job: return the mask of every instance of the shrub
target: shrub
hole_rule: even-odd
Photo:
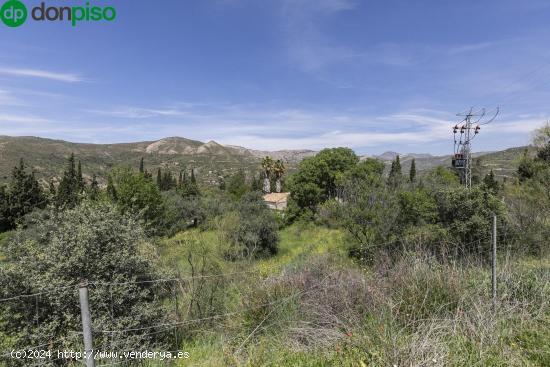
[[[124,167],[116,169],[111,172],[109,180],[112,184],[111,191],[111,197],[123,214],[129,213],[135,215],[144,220],[146,228],[149,232],[153,233],[161,227],[164,211],[162,198],[159,189],[151,179],[138,172],[134,172],[131,168]]]
[[[264,202],[260,193],[255,192],[244,195],[235,208],[238,216],[238,221],[232,228],[228,228],[230,240],[236,247],[230,257],[248,257],[269,256],[277,253],[277,245],[279,240],[277,220],[272,212],[268,208]]]
[[[37,345],[64,338],[50,348],[79,348],[79,336],[77,332],[81,330],[80,313],[77,289],[80,281],[85,280],[90,281],[90,300],[94,330],[134,328],[164,322],[167,315],[161,304],[164,292],[153,284],[133,282],[160,277],[155,268],[151,250],[140,225],[129,216],[121,215],[115,207],[105,203],[95,204],[85,202],[74,208],[60,213],[53,212],[49,217],[37,220],[36,227],[28,230],[19,230],[8,245],[8,257],[0,275],[0,299],[16,295],[48,292],[36,297],[31,297],[0,303],[0,313],[1,317],[0,332],[12,337],[13,346]],[[158,336],[146,336],[145,332],[117,335],[113,346],[130,349],[147,345],[152,346],[159,342]],[[95,338],[96,347],[110,341],[106,334],[96,333]],[[108,286],[101,284],[112,282],[127,284]]]

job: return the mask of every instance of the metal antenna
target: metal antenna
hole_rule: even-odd
[[[453,127],[454,139],[454,155],[452,161],[452,166],[460,172],[461,181],[464,186],[469,189],[472,185],[472,153],[471,142],[479,133],[482,125],[486,125],[494,121],[499,113],[499,108],[497,107],[495,112],[491,119],[486,119],[487,111],[484,107],[477,111],[474,111],[474,107],[472,107],[467,111],[456,115],[464,119],[458,123]],[[457,144],[457,134],[460,134],[459,142]]]

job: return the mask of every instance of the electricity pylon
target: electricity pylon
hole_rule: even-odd
[[[472,185],[472,141],[480,132],[482,125],[486,125],[495,120],[499,112],[499,108],[497,107],[493,116],[487,120],[483,120],[488,116],[485,107],[475,112],[473,107],[468,111],[456,115],[464,119],[453,127],[454,139],[454,155],[452,161],[452,166],[460,172],[461,182],[468,190]],[[457,140],[457,134],[459,134],[459,140]]]

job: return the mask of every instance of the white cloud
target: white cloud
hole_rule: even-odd
[[[39,78],[58,81],[63,82],[67,82],[72,83],[86,81],[83,77],[77,74],[71,73],[64,73],[34,69],[20,68],[16,68],[0,67],[0,74],[19,77],[26,77]]]
[[[182,117],[188,115],[185,111],[174,108],[172,109],[159,109],[136,107],[118,107],[113,109],[97,110],[87,110],[85,111],[105,116],[115,117],[119,118],[138,119],[145,119],[149,118],[162,116],[177,117]]]
[[[458,45],[452,47],[448,50],[448,54],[453,55],[470,52],[477,51],[478,51],[489,48],[499,44],[503,42],[481,42],[479,43],[474,43],[470,44]]]
[[[51,120],[36,116],[30,115],[7,114],[0,113],[0,122],[10,123],[23,124],[49,123],[52,122]]]
[[[22,102],[11,93],[5,90],[0,90],[0,106],[15,106],[22,105]]]

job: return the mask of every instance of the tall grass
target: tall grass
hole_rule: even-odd
[[[490,270],[485,261],[473,258],[459,262],[417,251],[390,257],[378,256],[376,261],[366,268],[352,262],[346,255],[343,237],[338,231],[313,227],[289,227],[282,232],[281,250],[276,258],[248,263],[257,273],[244,275],[220,285],[215,312],[231,315],[181,330],[180,347],[190,353],[191,359],[179,362],[181,366],[457,366],[550,366],[550,259],[514,259],[511,255],[499,258],[498,299],[494,308],[491,297]],[[152,362],[147,365],[161,366]]]

